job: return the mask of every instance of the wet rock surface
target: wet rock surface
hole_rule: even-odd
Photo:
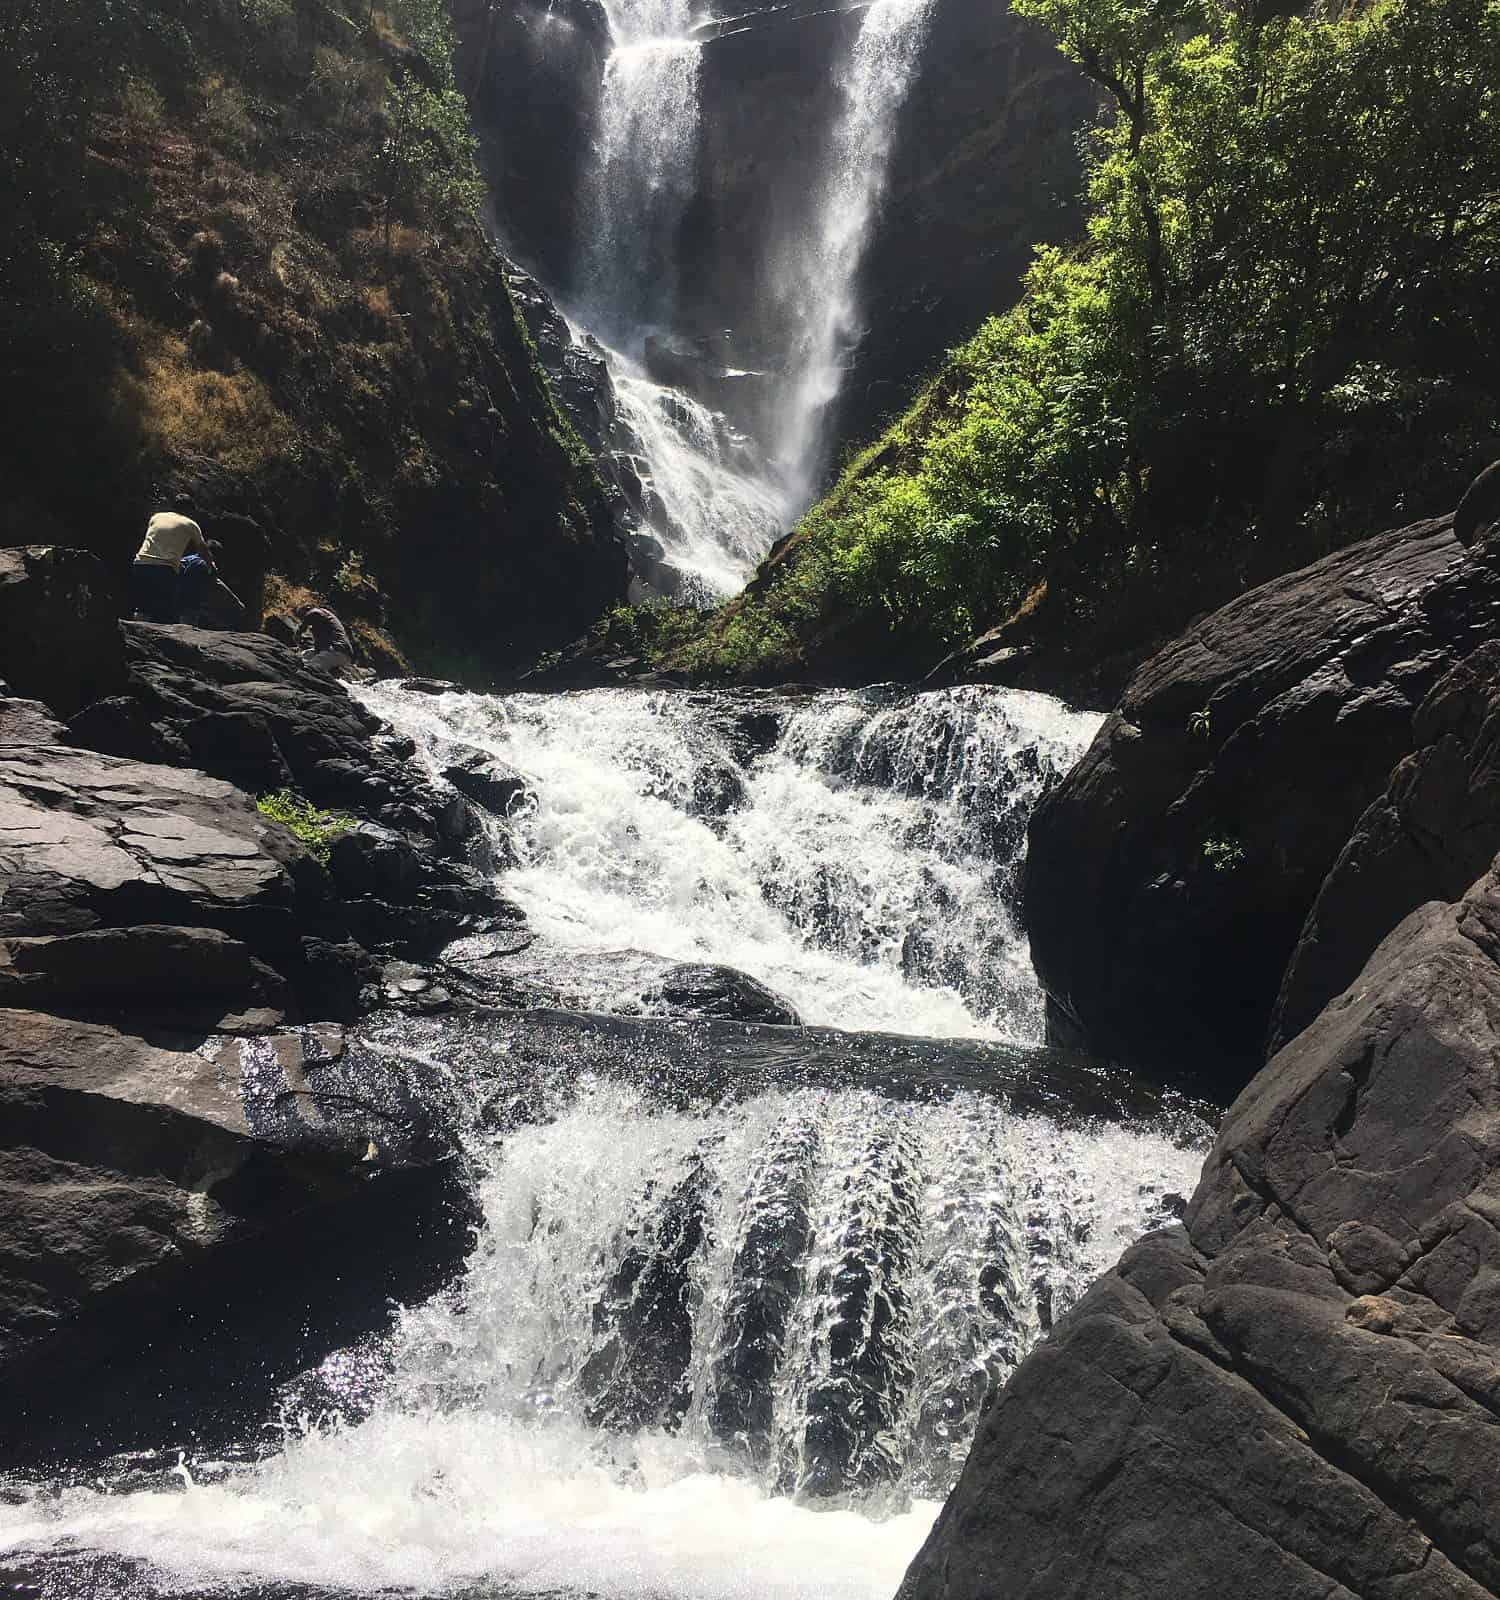
[[[992,1595],[996,1571],[1014,1596],[1169,1595],[1478,1597],[1500,1593],[1500,1536],[1491,1487],[1500,1464],[1500,977],[1500,876],[1490,871],[1457,903],[1419,908],[1381,945],[1354,984],[1265,1067],[1228,1114],[1182,1228],[1152,1235],[1127,1253],[1008,1382],[985,1419],[960,1482],[901,1590],[902,1600]]]
[[[222,1343],[227,1305],[275,1358],[241,1350],[229,1376],[279,1372],[320,1345],[388,1320],[385,1284],[426,1285],[454,1264],[451,1089],[415,1064],[348,1063],[341,1024],[382,999],[384,967],[520,921],[481,866],[491,839],[482,814],[452,786],[430,782],[408,758],[412,752],[330,678],[269,638],[89,618],[114,643],[109,668],[44,704],[0,696],[0,1414],[22,1416],[28,1440],[62,1435],[69,1394],[32,1392],[40,1372],[82,1373],[130,1348],[110,1377],[112,1395],[157,1376],[151,1415],[184,1385],[166,1380],[142,1330],[190,1322]],[[267,1274],[300,1282],[303,1307],[280,1332],[244,1301],[243,1264],[255,1250]],[[304,840],[257,810],[254,795],[285,789],[320,809],[322,837]],[[98,563],[49,552],[45,573],[69,575],[71,603]],[[367,1292],[347,1297],[329,1281],[332,1239]],[[389,1208],[398,1189],[410,1214],[393,1227]],[[195,1416],[219,1404],[200,1392]],[[128,1405],[112,1426],[129,1431]],[[390,1228],[390,1249],[370,1248]]]
[[[1413,749],[1413,714],[1447,673],[1500,631],[1500,569],[1482,550],[1466,555],[1448,518],[1380,535],[1257,589],[1199,622],[1140,669],[1087,754],[1032,817],[1024,892],[1033,958],[1047,995],[1051,1038],[1107,1056],[1179,1069],[1233,1090],[1258,1066],[1281,979],[1313,901],[1364,811],[1385,789],[1392,767]]]
[[[341,1026],[322,1024],[240,1038],[84,1021],[30,1010],[0,1009],[0,1401],[11,1446],[37,1447],[75,1406],[77,1387],[95,1366],[128,1351],[149,1367],[142,1336],[172,1320],[175,1295],[191,1287],[197,1316],[204,1319],[243,1290],[244,1249],[270,1244],[277,1272],[296,1278],[326,1245],[329,1227],[346,1235],[364,1207],[384,1217],[383,1187],[401,1179],[408,1205],[435,1213],[454,1126],[451,1095],[441,1075],[409,1063],[349,1059]],[[311,1339],[320,1320],[316,1293],[295,1339]],[[131,1371],[124,1361],[110,1376],[129,1388]],[[107,1415],[111,1398],[97,1394],[92,1404]]]
[[[796,1025],[801,1021],[794,1008],[764,985],[733,968],[703,964],[684,964],[671,968],[643,996],[648,1007],[675,1014],[769,1024]]]

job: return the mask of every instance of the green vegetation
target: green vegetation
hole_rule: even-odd
[[[1232,873],[1244,864],[1245,858],[1243,847],[1236,839],[1205,838],[1202,848],[1203,859],[1216,874]]]
[[[289,830],[324,868],[329,864],[332,842],[354,825],[354,820],[347,816],[318,808],[305,799],[286,790],[260,796],[256,803],[259,814]]]
[[[193,492],[213,533],[224,533],[234,588],[254,604],[263,572],[270,591],[328,598],[396,661],[391,633],[415,648],[482,649],[493,663],[525,654],[536,619],[577,631],[615,591],[601,577],[608,514],[590,462],[552,402],[494,254],[474,218],[482,193],[445,0],[17,0],[0,8],[0,341],[14,403],[0,453],[7,484],[0,543],[45,539],[88,546],[122,569],[152,501],[173,488]],[[529,613],[514,633],[496,622],[523,592]]]
[[[751,677],[807,669],[855,644],[931,658],[1026,605],[1029,627],[1105,650],[1143,644],[1244,587],[1366,532],[1450,509],[1469,474],[1497,451],[1500,381],[1500,5],[1496,0],[1382,0],[1304,9],[1250,0],[1013,0],[1012,10],[1046,24],[1112,109],[1088,142],[1086,236],[1075,250],[1039,249],[1018,303],[955,352],[909,413],[849,466],[744,598],[720,610],[672,662],[708,674]]]

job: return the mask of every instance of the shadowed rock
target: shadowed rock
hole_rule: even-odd
[[[1380,535],[1252,591],[1196,624],[1139,670],[1084,758],[1033,813],[1024,882],[1026,920],[1054,1041],[1238,1088],[1258,1065],[1278,987],[1308,910],[1362,812],[1382,792],[1393,765],[1412,749],[1412,713],[1453,666],[1500,631],[1500,569],[1465,554],[1448,518]]]
[[[1270,1048],[1273,1053],[1308,1025],[1334,996],[1352,983],[1384,933],[1426,901],[1459,899],[1500,849],[1500,644],[1489,644],[1445,675],[1419,709],[1413,721],[1414,752],[1395,767],[1384,790],[1362,815],[1320,889],[1285,974],[1272,1023]]]
[[[18,696],[43,701],[54,713],[66,717],[123,681],[124,664],[116,620],[120,613],[120,597],[105,564],[84,551],[57,546],[35,545],[0,549],[0,676]]]
[[[124,1029],[25,1010],[0,1010],[0,1410],[27,1423],[15,1437],[36,1447],[98,1364],[127,1346],[151,1368],[140,1338],[173,1314],[173,1295],[192,1281],[200,1315],[234,1289],[236,1252],[258,1239],[278,1239],[279,1269],[294,1275],[323,1249],[321,1231],[335,1211],[376,1205],[382,1182],[435,1169],[450,1153],[453,1110],[445,1075],[407,1063],[349,1062],[341,1027],[328,1024],[246,1038]],[[158,1402],[162,1391],[190,1379],[157,1370]]]

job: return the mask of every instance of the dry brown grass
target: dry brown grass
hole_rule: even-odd
[[[307,607],[320,603],[320,597],[310,589],[278,573],[272,572],[265,576],[263,592],[263,614],[259,621],[263,622],[265,617],[277,614],[294,617]]]
[[[291,448],[295,431],[263,380],[247,370],[230,373],[196,368],[185,340],[141,325],[140,330],[141,359],[137,371],[116,376],[121,399],[138,417],[147,446],[166,459],[193,455],[210,457],[232,471],[254,473]]]
[[[387,632],[365,619],[355,619],[347,624],[361,664],[372,667],[383,676],[411,673],[412,668],[408,658]]]

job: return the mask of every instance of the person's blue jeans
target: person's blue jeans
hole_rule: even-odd
[[[175,623],[178,618],[178,577],[175,568],[152,563],[134,562],[131,568],[129,593],[132,609],[138,619],[160,623]]]

